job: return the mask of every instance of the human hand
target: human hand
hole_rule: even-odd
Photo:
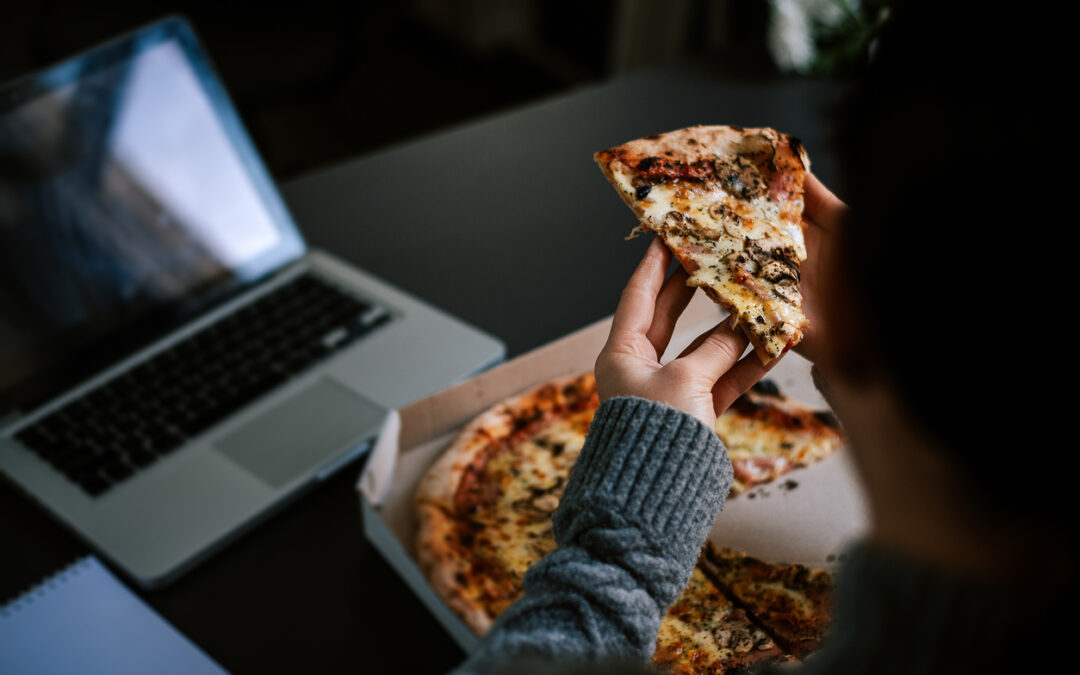
[[[749,341],[729,318],[696,338],[676,359],[662,365],[659,360],[668,346],[677,320],[689,302],[696,289],[686,286],[687,273],[681,267],[665,281],[664,277],[672,255],[659,239],[654,239],[622,293],[607,342],[597,358],[595,372],[601,402],[617,396],[636,396],[661,402],[684,411],[698,418],[710,428],[715,428],[716,417],[764,375],[777,359],[765,367],[753,351],[740,359]]]
[[[840,226],[848,208],[846,204],[839,199],[812,174],[806,174],[803,220],[806,224],[805,235],[807,258],[801,265],[800,289],[803,299],[802,308],[810,323],[802,341],[794,348],[798,353],[812,362],[818,362],[823,354],[822,350],[827,338],[822,308],[825,281],[824,277],[834,260]]]

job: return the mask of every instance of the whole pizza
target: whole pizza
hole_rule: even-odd
[[[591,372],[552,381],[498,404],[472,420],[422,478],[414,498],[418,524],[416,547],[418,563],[439,595],[479,636],[485,633],[500,613],[522,594],[522,579],[530,566],[556,547],[551,520],[598,405],[595,380]],[[828,573],[793,565],[774,565],[739,553],[706,546],[688,584],[662,621],[654,659],[656,664],[680,673],[717,673],[760,662],[799,659],[818,645],[827,623]],[[718,418],[717,428],[737,468],[734,493],[821,458],[840,447],[844,437],[828,416],[786,396],[772,383],[765,380]],[[811,613],[792,630],[776,617],[790,617],[791,602]],[[773,589],[773,594],[752,594],[758,588]]]

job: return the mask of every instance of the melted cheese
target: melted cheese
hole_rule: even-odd
[[[556,548],[550,517],[557,506],[572,466],[584,444],[584,427],[593,413],[589,410],[588,418],[574,417],[557,420],[535,437],[516,445],[512,452],[499,453],[487,467],[488,475],[497,476],[503,481],[498,501],[476,514],[475,518],[486,525],[482,534],[484,542],[504,569],[519,580],[531,565]]]
[[[670,659],[678,663],[696,662],[699,658],[705,663],[726,668],[741,663],[771,657],[780,650],[762,630],[751,624],[696,566],[687,586],[662,620],[657,639],[657,661],[661,664],[668,663]],[[688,659],[687,653],[697,653]]]
[[[807,258],[803,233],[797,214],[801,214],[803,203],[797,200],[781,204],[762,196],[749,201],[739,199],[725,191],[718,182],[676,182],[651,186],[647,194],[638,200],[631,171],[619,162],[612,166],[616,186],[641,220],[649,229],[663,233],[666,245],[692,260],[697,269],[691,271],[687,284],[710,288],[727,303],[740,322],[753,332],[770,357],[778,357],[790,343],[799,338],[806,320],[800,308],[801,300],[796,302],[777,294],[771,283],[751,277],[736,278],[728,257],[745,249],[747,239],[767,247],[790,244],[799,260]],[[690,219],[688,228],[677,227],[679,219]]]
[[[632,184],[634,176],[623,164],[614,164],[613,168],[617,186],[627,197],[640,219],[659,229],[670,212],[677,212],[693,218],[699,227],[716,233],[725,239],[721,243],[721,249],[740,250],[744,239],[763,240],[780,238],[792,244],[800,260],[806,259],[803,232],[795,213],[801,213],[803,204],[795,199],[782,205],[763,196],[748,201],[740,199],[724,190],[718,182],[657,184],[651,187],[646,197],[640,200],[635,198],[636,191]],[[721,204],[727,208],[726,212],[737,217],[723,217],[724,210],[716,207]]]
[[[733,462],[759,458],[780,458],[791,466],[803,466],[823,458],[842,445],[844,435],[814,418],[812,410],[797,401],[781,396],[766,396],[748,392],[745,396],[758,406],[769,407],[780,412],[780,419],[790,416],[800,423],[785,425],[766,416],[760,417],[744,414],[735,405],[717,417],[715,431],[724,443]]]

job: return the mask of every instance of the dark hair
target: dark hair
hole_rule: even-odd
[[[870,365],[864,376],[888,378],[911,413],[944,446],[976,487],[1002,506],[1052,514],[1072,503],[1067,486],[1055,484],[1056,468],[1075,451],[1072,418],[1060,415],[1075,396],[1063,397],[1059,384],[1071,363],[1074,339],[1068,317],[1077,301],[1064,281],[1073,264],[1074,192],[1080,192],[1080,159],[1063,101],[1076,79],[1066,18],[1049,16],[1045,5],[1013,6],[1006,12],[985,4],[908,2],[895,6],[876,43],[868,71],[837,122],[842,171],[841,192],[853,208],[843,233],[840,278],[852,300],[861,335],[847,344],[854,370]],[[1043,484],[1033,486],[1031,476],[1043,477]]]

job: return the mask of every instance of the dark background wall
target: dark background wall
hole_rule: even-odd
[[[758,0],[416,0],[392,2],[333,0],[190,0],[176,3],[156,0],[34,0],[5,3],[0,12],[0,82],[48,65],[108,38],[170,13],[186,14],[202,38],[275,177],[287,179],[308,170],[517,105],[671,59],[703,59],[736,78],[759,77],[775,74],[764,48],[766,6]]]

